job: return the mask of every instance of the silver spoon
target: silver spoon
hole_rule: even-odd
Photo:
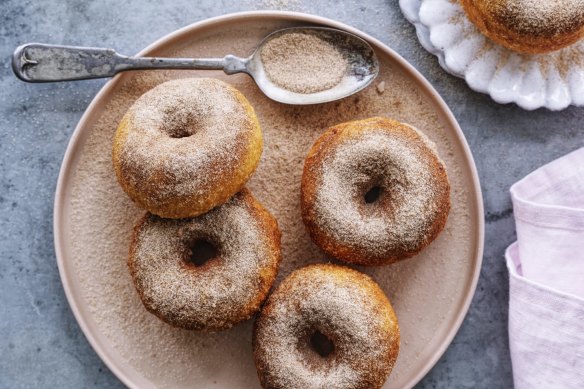
[[[240,58],[230,54],[222,58],[179,58],[131,57],[120,55],[111,49],[52,45],[33,43],[22,45],[15,50],[12,59],[12,68],[17,77],[26,82],[50,82],[111,77],[120,72],[130,70],[169,69],[193,69],[222,70],[227,74],[245,73],[251,76],[265,95],[278,102],[300,105],[322,103],[343,98],[361,90],[370,84],[379,73],[379,65],[375,53],[368,43],[353,34],[335,29],[320,27],[296,27],[276,31],[267,36],[257,47],[252,55],[246,58]],[[347,63],[346,71],[340,82],[331,88],[313,93],[298,93],[284,88],[271,81],[265,71],[261,53],[262,47],[270,40],[291,33],[312,34],[334,46],[341,54]]]

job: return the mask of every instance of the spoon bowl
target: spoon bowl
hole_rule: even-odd
[[[368,86],[377,76],[379,72],[379,64],[376,56],[370,45],[360,38],[350,33],[340,30],[322,27],[295,27],[275,31],[262,40],[253,54],[246,61],[246,72],[253,78],[262,92],[271,99],[285,104],[304,105],[323,103],[341,99],[358,92]],[[288,34],[303,34],[315,36],[328,43],[338,51],[346,62],[346,70],[340,81],[331,88],[311,93],[300,93],[285,88],[272,81],[266,72],[261,52],[268,42]]]

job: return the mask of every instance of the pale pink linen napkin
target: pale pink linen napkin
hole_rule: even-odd
[[[511,187],[518,240],[505,252],[510,276],[509,336],[515,387],[519,389],[528,388],[584,388],[584,147],[540,168]]]

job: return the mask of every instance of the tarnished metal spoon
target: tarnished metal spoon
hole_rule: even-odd
[[[131,57],[120,55],[111,49],[52,45],[33,43],[22,45],[15,50],[12,60],[13,72],[22,80],[28,82],[51,82],[111,77],[120,72],[131,70],[166,69],[191,69],[222,70],[227,74],[245,73],[251,76],[265,95],[272,99],[283,103],[300,105],[322,103],[343,98],[361,90],[371,83],[379,71],[379,64],[373,49],[362,39],[350,33],[335,29],[320,27],[296,27],[276,31],[267,36],[257,47],[251,56],[244,58],[228,55],[223,58],[179,58]],[[329,89],[313,93],[298,93],[287,89],[272,82],[266,74],[262,60],[261,49],[269,40],[291,33],[304,33],[314,35],[332,45],[340,52],[347,63],[346,72],[338,84]]]

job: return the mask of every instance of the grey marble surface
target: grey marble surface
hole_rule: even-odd
[[[53,246],[52,213],[54,193],[60,164],[70,136],[83,111],[105,81],[31,85],[20,82],[12,75],[8,57],[17,45],[30,41],[113,47],[124,53],[134,53],[158,38],[182,26],[213,16],[238,11],[262,9],[288,9],[321,15],[342,21],[368,33],[392,47],[429,79],[451,108],[461,125],[474,154],[482,183],[486,212],[486,244],[481,278],[468,315],[454,341],[442,358],[420,384],[419,388],[507,388],[513,386],[506,329],[507,319],[508,279],[503,259],[504,250],[515,238],[512,210],[508,192],[510,185],[540,165],[584,145],[584,109],[571,108],[559,113],[542,110],[528,113],[512,105],[497,105],[487,96],[472,92],[464,82],[444,73],[434,57],[424,51],[417,41],[414,30],[404,19],[395,0],[349,1],[270,0],[260,1],[176,0],[172,1],[54,0],[36,2],[25,0],[0,0],[0,388],[58,387],[63,388],[114,388],[123,386],[94,353],[77,324],[68,306],[59,278]]]

